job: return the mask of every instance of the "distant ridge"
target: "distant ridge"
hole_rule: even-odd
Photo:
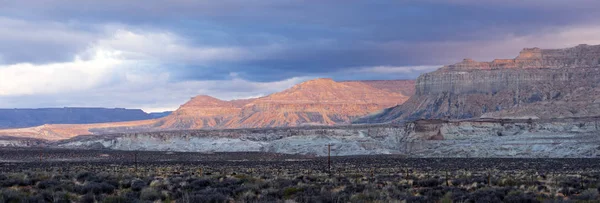
[[[0,128],[17,128],[30,127],[48,124],[88,124],[93,123],[116,122],[142,120],[157,118],[139,109],[111,108],[96,108],[74,107],[65,107],[63,108],[26,108],[4,109],[0,109]]]

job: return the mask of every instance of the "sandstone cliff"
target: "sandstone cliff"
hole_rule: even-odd
[[[362,118],[355,122],[399,122],[409,120],[437,118],[459,119],[483,117],[520,117],[543,118],[594,116],[600,115],[599,105],[600,99],[598,86],[600,82],[600,45],[580,45],[575,47],[563,49],[541,49],[537,48],[525,49],[514,59],[498,59],[491,62],[477,62],[470,59],[466,59],[459,63],[443,67],[434,72],[423,74],[417,79],[415,95],[402,105],[385,110],[381,113]]]
[[[394,106],[406,101],[409,97],[397,92],[392,92],[365,84],[359,81],[351,82],[336,82],[330,79],[318,79],[304,82],[284,91],[276,93],[254,100],[243,107],[241,113],[228,122],[224,127],[231,128],[252,128],[309,125],[325,125],[346,124],[358,117],[366,115],[371,112]]]
[[[243,106],[253,101],[253,99],[243,100],[223,101],[209,96],[201,95],[193,98],[168,116],[160,120],[158,126],[160,128],[190,129],[211,128],[220,127],[240,113]]]

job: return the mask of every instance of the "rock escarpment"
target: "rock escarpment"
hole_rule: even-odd
[[[477,62],[470,59],[466,59],[459,63],[443,67],[434,72],[423,74],[416,80],[416,94],[402,105],[385,110],[381,113],[360,119],[355,122],[398,122],[410,120],[438,118],[459,119],[484,117],[503,118],[519,117],[544,118],[579,117],[600,115],[600,98],[598,86],[600,82],[600,45],[580,45],[572,48],[562,49],[541,49],[537,48],[525,49],[514,59],[503,59],[490,62]]]

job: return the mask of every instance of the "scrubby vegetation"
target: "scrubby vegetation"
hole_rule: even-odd
[[[590,159],[409,159],[393,156],[335,157],[333,161],[331,174],[327,173],[327,160],[323,158],[303,158],[269,154],[249,154],[238,153],[213,155],[186,153],[185,156],[207,157],[203,160],[185,161],[168,159],[169,156],[177,157],[182,155],[177,153],[147,152],[132,159],[127,158],[131,152],[113,152],[109,155],[121,154],[121,159],[111,161],[96,161],[48,160],[21,162],[5,162],[0,164],[0,202],[238,202],[352,202],[456,202],[600,202],[600,160]],[[107,156],[101,151],[76,152],[88,156]],[[262,155],[272,158],[268,160],[253,157]],[[32,158],[39,155],[31,153]],[[0,159],[7,159],[0,154]]]

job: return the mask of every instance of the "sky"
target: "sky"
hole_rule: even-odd
[[[0,0],[0,108],[81,107],[140,108],[148,112],[174,110],[195,95],[209,95],[225,100],[256,97],[283,90],[303,81],[323,77],[344,80],[414,79],[421,73],[433,71],[445,64],[453,64],[465,58],[487,61],[497,58],[514,58],[524,47],[559,48],[581,44],[600,44],[600,0],[420,0],[410,1],[396,0],[374,1],[352,0],[227,0],[212,1],[173,0],[167,1],[146,0],[140,1],[114,0],[93,1],[89,0]]]

